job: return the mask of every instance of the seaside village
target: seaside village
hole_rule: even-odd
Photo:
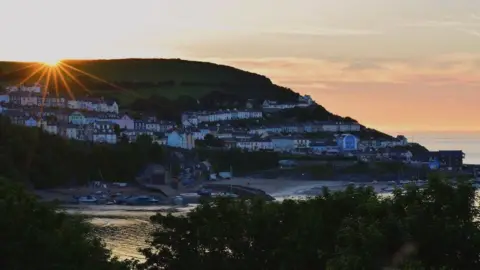
[[[58,135],[70,139],[115,144],[122,138],[132,142],[142,135],[150,135],[154,143],[176,148],[193,149],[199,141],[204,140],[209,134],[223,141],[223,148],[235,148],[247,151],[273,151],[298,155],[332,155],[357,156],[359,160],[368,161],[373,159],[396,160],[410,162],[415,160],[411,152],[401,147],[410,144],[405,137],[400,135],[393,139],[377,139],[361,140],[356,136],[362,127],[358,122],[334,122],[330,121],[301,123],[259,124],[266,115],[295,107],[305,108],[316,104],[309,95],[301,96],[297,103],[285,104],[269,100],[263,101],[260,109],[255,109],[248,103],[242,108],[232,108],[228,110],[184,112],[181,118],[181,125],[171,121],[164,121],[153,116],[136,119],[123,112],[116,102],[97,98],[87,98],[71,99],[67,97],[48,94],[42,98],[42,85],[12,86],[6,88],[6,92],[0,95],[0,113],[10,119],[12,123],[29,127],[38,127],[49,133]],[[234,127],[231,123],[239,120],[245,120],[249,123],[245,128]],[[328,134],[320,139],[310,135],[319,133]],[[463,160],[463,153],[450,153]],[[436,155],[445,155],[447,151]]]

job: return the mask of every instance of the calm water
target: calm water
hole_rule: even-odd
[[[431,150],[463,150],[466,154],[465,163],[472,164],[480,164],[480,132],[465,132],[461,133],[445,132],[422,132],[410,133],[406,132],[405,135],[411,141],[417,142],[425,146]]]
[[[97,234],[103,238],[108,248],[110,248],[115,256],[124,259],[136,258],[141,260],[143,258],[137,249],[147,247],[146,241],[149,239],[149,235],[153,228],[149,221],[149,217],[155,214],[156,212],[165,207],[144,207],[91,205],[93,206],[83,206],[66,210],[71,213],[78,213],[92,217],[91,221],[96,227]],[[295,188],[288,188],[272,195],[278,200],[282,200],[286,198],[302,198],[317,194],[322,191],[320,187],[324,185],[328,186],[333,190],[343,189],[348,183],[334,182],[335,183],[318,181],[310,184],[299,186]],[[195,207],[193,206],[185,208],[180,208],[178,213],[174,215],[181,215]],[[379,193],[386,184],[377,184],[376,189]]]

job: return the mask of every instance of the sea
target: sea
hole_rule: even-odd
[[[102,237],[106,243],[107,247],[111,249],[114,255],[124,259],[129,258],[136,258],[141,260],[142,256],[137,249],[146,247],[150,232],[152,231],[153,227],[149,222],[149,217],[153,215],[156,211],[150,208],[107,208],[100,207],[93,209],[79,211],[85,214],[92,216],[92,223],[96,225],[98,235]],[[465,132],[461,133],[447,132],[400,132],[396,134],[404,134],[412,142],[416,142],[425,146],[430,150],[462,150],[466,153],[465,164],[480,164],[480,131],[478,132]],[[314,187],[298,188],[304,192],[319,189]]]
[[[443,131],[441,132],[399,132],[396,134],[404,134],[408,138],[410,142],[417,142],[433,151],[442,150],[462,150],[466,154],[464,162],[466,164],[480,164],[480,131],[460,132],[453,132]]]

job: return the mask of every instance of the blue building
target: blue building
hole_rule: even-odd
[[[354,151],[358,150],[358,147],[359,139],[355,136],[351,134],[343,134],[337,138],[337,143],[341,151]]]

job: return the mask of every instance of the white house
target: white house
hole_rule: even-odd
[[[45,132],[52,134],[56,134],[55,135],[59,133],[58,125],[55,123],[46,121],[42,121],[41,129],[42,128]]]
[[[173,147],[187,149],[193,149],[195,146],[194,139],[191,133],[187,133],[175,131],[173,131],[167,135],[166,145]]]
[[[117,143],[117,136],[115,132],[115,123],[108,121],[98,121],[93,123],[93,135],[92,140],[95,142],[104,143],[108,143],[113,144]]]
[[[73,124],[68,124],[63,128],[64,132],[63,136],[70,139],[79,139],[79,133],[78,126],[77,126]]]
[[[260,138],[253,138],[249,139],[239,140],[236,143],[236,147],[239,148],[251,151],[269,150],[273,150],[273,145],[272,140],[271,140],[267,138],[266,139]]]
[[[67,100],[67,108],[74,110],[77,110],[82,108],[81,103],[81,101],[77,100]]]
[[[259,111],[251,110],[237,110],[235,109],[231,110],[223,110],[208,112],[186,112],[182,114],[182,124],[187,127],[190,126],[198,126],[198,124],[206,122],[216,122],[236,120],[255,119],[259,119],[263,117],[263,112]]]
[[[274,137],[272,138],[273,150],[279,152],[290,152],[294,150],[300,149],[304,149],[309,148],[310,144],[310,140],[306,138],[298,136],[285,136],[281,137]]]
[[[123,115],[123,116],[117,119],[108,119],[118,125],[121,129],[126,129],[131,130],[135,129],[135,123],[133,118],[126,114]]]

